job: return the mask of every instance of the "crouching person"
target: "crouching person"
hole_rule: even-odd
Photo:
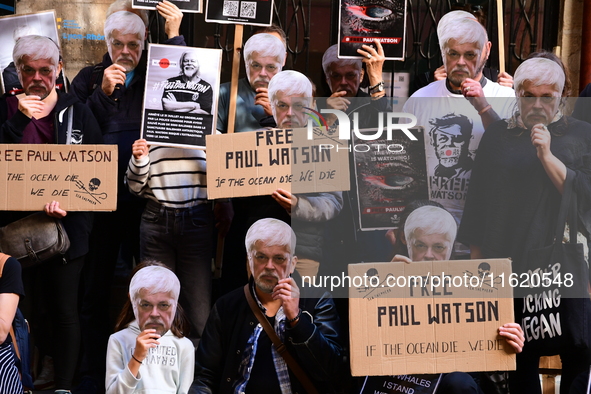
[[[252,276],[249,284],[224,296],[217,301],[209,316],[197,353],[196,378],[191,393],[298,393],[331,392],[331,386],[341,368],[343,359],[338,317],[333,300],[328,293],[323,292],[314,298],[305,298],[296,284],[302,280],[294,271],[297,259],[294,255],[295,246],[295,235],[289,225],[281,220],[267,218],[256,221],[248,230],[245,242],[249,265]],[[280,355],[272,343],[272,336],[278,336],[291,356],[307,378],[294,371],[293,364]],[[264,329],[259,321],[269,327]]]
[[[130,281],[129,295],[135,318],[123,329],[110,336],[107,350],[106,379],[106,393],[122,394],[129,393],[187,393],[193,380],[194,372],[194,347],[191,341],[185,337],[175,318],[181,284],[175,274],[167,268],[159,266],[148,266],[139,270]]]

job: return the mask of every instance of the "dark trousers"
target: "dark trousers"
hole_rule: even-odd
[[[35,337],[35,342],[41,353],[52,356],[54,360],[54,378],[57,389],[71,389],[74,376],[78,363],[81,336],[81,332],[78,308],[78,295],[81,273],[84,263],[84,256],[65,260],[61,255],[43,263],[38,267],[30,268],[23,271],[23,279],[25,286],[26,296],[21,303],[21,309],[31,325],[31,334]]]
[[[209,314],[211,303],[213,236],[214,220],[212,207],[210,203],[205,203],[189,208],[182,209],[168,208],[149,200],[142,217],[140,228],[140,252],[141,260],[156,260],[170,267],[176,274],[180,281],[181,287],[179,301],[189,321],[191,330],[188,336],[197,346]]]

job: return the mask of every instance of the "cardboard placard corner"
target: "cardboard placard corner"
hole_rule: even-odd
[[[511,262],[507,259],[487,259],[434,262],[392,263],[365,263],[348,265],[352,285],[349,290],[351,369],[353,376],[370,376],[444,373],[458,371],[467,372],[515,370],[515,355],[511,347],[497,334],[498,327],[514,321],[513,292],[508,280],[511,270]],[[435,278],[445,278],[442,285]],[[408,285],[403,285],[402,278],[407,280]],[[353,278],[360,279],[356,284]]]
[[[0,200],[0,210],[27,211],[42,211],[46,203],[54,200],[59,202],[61,208],[67,211],[114,211],[117,207],[117,173],[118,151],[116,145],[65,145],[43,144],[0,144],[0,189],[6,191],[5,199]]]
[[[321,151],[320,144],[325,140],[317,135],[311,140],[305,139],[305,129],[267,129],[248,132],[212,135],[206,136],[206,146],[208,167],[207,171],[208,199],[269,195],[279,188],[295,193],[330,192],[349,190],[349,161],[348,151],[331,152]]]

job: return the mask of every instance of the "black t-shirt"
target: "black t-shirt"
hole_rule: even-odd
[[[17,259],[10,257],[4,265],[0,279],[0,293],[11,293],[19,295],[20,297],[24,296],[24,288],[21,275],[21,266]],[[2,345],[3,346],[11,342],[10,336],[8,336],[6,340]],[[0,304],[0,308],[2,307]]]
[[[257,350],[249,381],[248,382],[245,392],[248,394],[250,393],[281,394],[281,392],[272,354],[272,342],[264,330],[263,330],[259,337],[257,345]],[[274,326],[275,317],[267,317],[272,327]]]

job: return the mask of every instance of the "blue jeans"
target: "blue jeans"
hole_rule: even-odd
[[[211,264],[213,249],[213,233],[214,219],[211,203],[205,203],[189,208],[169,208],[150,200],[145,208],[140,225],[140,260],[157,260],[171,268],[176,274],[180,281],[181,287],[179,302],[183,308],[191,326],[191,331],[188,336],[197,346],[210,311],[212,278]]]

